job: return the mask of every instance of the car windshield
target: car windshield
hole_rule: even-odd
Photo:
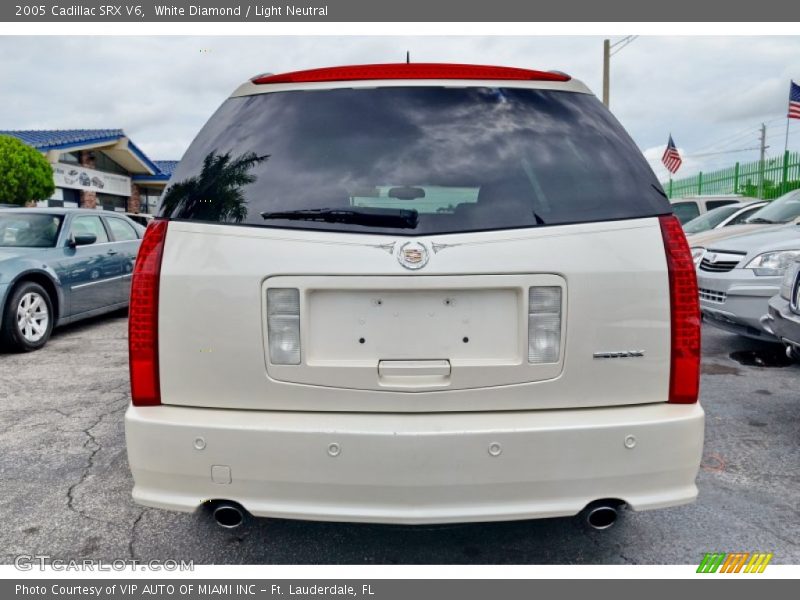
[[[800,191],[796,190],[776,199],[751,215],[745,222],[753,224],[786,223],[792,221],[800,216]]]
[[[50,214],[40,214],[17,212],[16,210],[12,213],[0,212],[0,247],[35,247],[40,248],[55,247],[62,221],[62,216]]]
[[[742,208],[736,205],[725,205],[714,209],[689,221],[683,226],[686,234],[694,234],[712,229],[721,223],[727,218]]]
[[[181,219],[274,227],[411,235],[502,229],[645,217],[670,213],[669,205],[642,154],[615,119],[592,94],[519,88],[423,86],[276,92],[228,99],[208,122],[182,159],[160,204],[160,216]]]

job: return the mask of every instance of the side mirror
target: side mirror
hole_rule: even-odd
[[[75,248],[78,246],[86,245],[90,245],[95,243],[97,239],[97,235],[90,233],[81,233],[77,234],[71,233],[68,244],[70,248]]]

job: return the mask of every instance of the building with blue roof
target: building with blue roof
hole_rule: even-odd
[[[71,129],[67,130],[0,130],[0,134],[15,137],[43,153],[52,165],[56,190],[50,199],[40,202],[39,206],[53,206],[97,208],[122,212],[151,213],[155,211],[158,199],[166,186],[178,161],[168,160],[152,160],[132,142],[122,129]]]

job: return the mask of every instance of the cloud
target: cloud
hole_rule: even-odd
[[[676,179],[681,179],[687,175],[696,173],[705,168],[703,160],[687,155],[685,148],[678,146],[678,151],[682,158],[682,162],[681,166],[676,174],[671,175],[662,162],[661,159],[666,148],[666,144],[650,147],[643,150],[644,155],[653,170],[660,181],[664,182],[671,178]]]
[[[480,63],[563,70],[584,81],[595,93],[601,90],[602,38],[589,36],[505,37],[407,37],[403,36],[225,37],[154,36],[150,37],[0,37],[0,53],[7,59],[0,62],[0,129],[121,127],[154,159],[178,159],[209,116],[241,82],[260,72],[277,72],[337,64],[404,61],[407,49],[413,61]],[[658,171],[660,155],[671,131],[686,160],[678,176],[737,160],[757,160],[758,151],[728,152],[758,145],[758,126],[767,121],[770,151],[782,151],[789,77],[800,80],[800,37],[640,37],[611,59],[611,108]],[[800,149],[800,129],[795,133],[793,146]]]

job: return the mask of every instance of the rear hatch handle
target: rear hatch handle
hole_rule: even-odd
[[[451,365],[449,360],[441,359],[433,360],[379,360],[378,365],[378,374],[379,382],[382,386],[405,388],[430,387],[445,387],[450,384]]]

